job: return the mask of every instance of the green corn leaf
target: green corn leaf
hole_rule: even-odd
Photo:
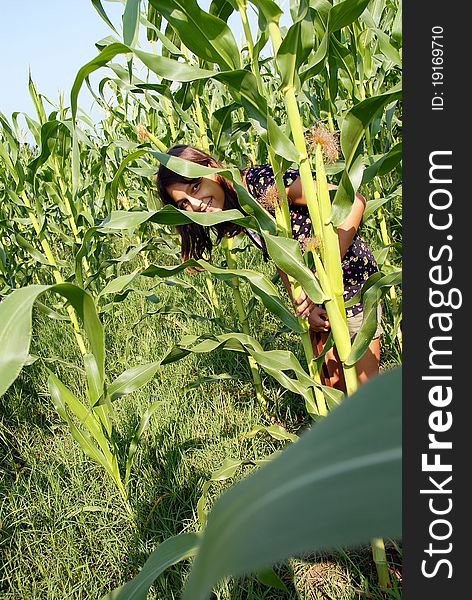
[[[110,186],[112,194],[116,197],[117,193],[118,184],[121,176],[123,172],[129,163],[135,160],[148,152],[144,149],[140,149],[131,153],[123,159],[113,178]]]
[[[141,16],[141,23],[147,27],[147,32],[148,38],[152,37],[154,41],[159,40],[164,48],[172,55],[176,57],[184,57],[182,51],[165,35],[154,25],[148,20]],[[149,10],[155,11],[154,7],[149,6]],[[156,16],[161,17],[161,14]]]
[[[379,158],[372,164],[367,167],[366,168],[363,175],[362,184],[365,184],[369,182],[376,176],[382,176],[396,168],[402,159],[402,142],[400,142],[395,145],[386,153]]]
[[[87,381],[87,393],[89,404],[93,409],[94,413],[107,433],[109,439],[112,434],[112,423],[110,417],[112,410],[111,405],[106,396],[104,382],[98,368],[97,363],[93,354],[86,354],[84,357],[84,362]]]
[[[210,481],[222,481],[233,478],[236,474],[238,470],[246,461],[231,459],[233,458],[226,458],[221,465],[219,469],[212,473]]]
[[[230,380],[232,381],[237,380],[237,378],[227,373],[223,373],[217,375],[200,377],[196,380],[187,384],[182,390],[184,392],[197,388],[205,384],[209,384],[222,381],[226,381]]]
[[[379,41],[379,47],[381,52],[385,57],[389,61],[394,65],[401,68],[402,64],[402,59],[398,50],[390,43],[390,39],[388,35],[379,29],[376,29],[375,32]]]
[[[15,239],[19,247],[23,248],[29,254],[39,263],[47,266],[51,266],[47,258],[33,246],[24,238],[20,234],[16,234]]]
[[[129,368],[117,377],[108,387],[108,393],[111,400],[114,401],[123,396],[131,393],[142,387],[152,379],[159,370],[161,362],[153,362]]]
[[[313,25],[309,16],[308,7],[306,4],[297,21],[290,27],[281,44],[278,50],[276,58],[278,68],[282,79],[281,84],[282,87],[291,86],[295,85],[295,78],[299,68],[304,63],[313,47]]]
[[[331,406],[338,404],[343,396],[341,391],[321,386],[309,377],[300,364],[298,360],[292,352],[279,350],[265,351],[255,339],[244,334],[231,333],[215,336],[208,335],[200,336],[184,336],[177,345],[173,347],[161,361],[162,366],[181,359],[192,353],[208,353],[218,349],[222,349],[250,354],[262,368],[285,388],[303,397],[306,403],[309,414],[315,417],[319,414],[313,394],[313,387],[320,387],[328,399]],[[285,371],[294,372],[295,378],[290,377]]]
[[[270,587],[284,591],[289,593],[288,589],[281,579],[272,568],[271,568],[258,572],[256,575],[257,579],[263,584]]]
[[[139,30],[140,12],[140,0],[126,0],[126,4],[122,19],[123,25],[123,43],[128,46],[133,46],[136,42]]]
[[[187,63],[178,61],[170,58],[134,49],[135,55],[152,71],[164,79],[169,79],[180,82],[187,82],[208,79],[217,75],[217,72],[192,66]]]
[[[234,12],[235,8],[232,3],[226,0],[212,0],[209,9],[209,13],[217,17],[225,22],[227,22],[232,13]]]
[[[277,440],[284,441],[291,441],[293,442],[298,440],[299,436],[289,433],[286,429],[279,425],[273,425],[269,426],[256,426],[249,432],[243,435],[242,437],[247,438],[255,437],[258,433],[262,432],[266,432],[272,437]]]
[[[201,267],[218,279],[229,281],[235,277],[240,277],[248,282],[253,293],[260,298],[266,308],[281,319],[291,330],[301,333],[304,331],[300,325],[297,318],[286,308],[281,299],[278,290],[270,280],[262,274],[258,272],[245,269],[222,269],[214,266],[203,260],[189,260],[175,267],[171,267],[151,265],[140,274],[146,276],[157,277],[167,277],[183,271],[188,267]]]
[[[342,123],[340,141],[341,149],[346,160],[346,167],[334,198],[331,220],[336,226],[343,222],[349,213],[354,196],[354,187],[351,179],[359,179],[359,171],[364,168],[360,155],[355,156],[366,128],[381,110],[392,101],[401,97],[401,88],[400,83],[379,96],[373,96],[359,103],[349,110]]]
[[[150,587],[156,578],[169,567],[181,561],[192,557],[196,554],[200,540],[200,536],[195,533],[183,533],[166,540],[157,547],[149,557],[139,574],[131,581],[105,595],[102,600],[146,600]]]
[[[305,265],[298,241],[291,239],[264,233],[263,235],[266,243],[268,252],[270,256],[281,270],[296,280],[302,287],[313,302],[320,303],[324,302],[328,297],[322,290],[318,281],[312,271]]]
[[[253,572],[267,567],[294,554],[323,548],[356,545],[378,536],[400,536],[401,530],[401,369],[395,369],[363,385],[357,393],[348,398],[295,444],[291,445],[267,465],[231,488],[218,499],[208,516],[207,525],[182,600],[204,600],[216,581],[226,576]],[[312,519],[313,505],[323,506],[323,519]]]
[[[150,4],[175,28],[185,46],[202,59],[209,62],[218,64],[223,69],[240,69],[240,53],[232,32],[225,22],[217,17],[202,10],[194,0],[149,0]]]
[[[349,110],[344,119],[341,130],[340,142],[342,151],[346,161],[346,168],[349,168],[353,160],[359,144],[366,128],[374,118],[379,111],[383,109],[386,105],[395,100],[401,98],[401,86],[397,85],[380,95],[371,97],[359,103]]]
[[[101,290],[97,298],[97,299],[105,295],[110,294],[115,294],[123,291],[127,287],[131,284],[131,282],[140,274],[137,272],[132,272],[132,273],[120,276],[110,280],[108,284]]]
[[[177,350],[185,352],[184,356],[192,352],[197,353],[208,353],[220,348],[243,353],[251,351],[257,351],[264,352],[261,346],[254,338],[242,333],[232,333],[215,336],[208,334],[201,336],[184,336],[180,341],[164,358],[160,364],[167,364],[175,360],[174,355],[178,356]]]
[[[232,112],[238,108],[236,102],[222,107],[214,112],[211,118],[211,123],[212,139],[215,149],[218,150],[224,151],[228,144],[232,129]]]
[[[86,354],[84,357],[84,361],[87,380],[87,384],[88,398],[92,407],[98,404],[104,393],[104,382],[101,376],[97,363],[93,354]]]
[[[366,206],[363,215],[362,219],[362,223],[365,223],[369,218],[372,215],[382,206],[391,200],[392,196],[388,196],[384,198],[373,199],[366,202]]]
[[[314,419],[320,414],[314,397],[313,387],[318,386],[307,374],[301,366],[294,354],[288,351],[276,350],[262,352],[250,351],[250,353],[262,369],[280,383],[284,388],[297,394],[304,398],[306,405],[307,411]],[[294,371],[295,378],[290,377],[285,371]]]
[[[265,20],[268,22],[273,22],[278,23],[279,19],[283,12],[279,6],[272,0],[249,0],[264,16]]]
[[[99,54],[99,55],[81,67],[77,74],[71,89],[71,109],[73,121],[75,120],[77,113],[77,101],[79,92],[85,79],[94,71],[106,65],[118,54],[128,54],[132,52],[130,48],[120,43],[112,43],[104,48]]]
[[[91,2],[94,7],[98,13],[105,22],[114,32],[118,34],[113,24],[108,17],[102,5],[101,0],[91,0]]]
[[[336,4],[335,4],[329,13],[329,24],[328,26],[331,33],[349,25],[358,19],[371,0],[345,0]]]
[[[40,124],[43,125],[47,120],[46,114],[41,96],[37,91],[34,83],[31,76],[31,71],[29,70],[28,78],[28,82],[29,92],[34,104],[37,116]]]
[[[300,155],[293,143],[277,124],[273,118],[268,114],[267,121],[267,135],[268,142],[274,152],[279,156],[285,159],[290,163],[299,163]]]
[[[325,61],[328,51],[329,45],[330,33],[327,28],[320,43],[314,54],[310,59],[305,67],[301,69],[299,74],[301,82],[303,83],[320,73],[324,67]]]
[[[102,378],[104,373],[104,364],[105,356],[103,327],[98,317],[95,305],[91,296],[82,289],[71,284],[57,284],[49,286],[35,285],[17,289],[10,293],[0,304],[0,397],[7,390],[17,377],[28,358],[32,332],[32,311],[35,300],[47,291],[53,291],[65,297],[76,311],[83,323]]]
[[[363,158],[360,153],[351,165],[349,170],[344,170],[332,204],[332,212],[329,219],[336,226],[342,223],[350,213],[355,194],[362,181],[365,166]]]
[[[214,79],[223,83],[229,87],[235,98],[243,107],[248,117],[255,120],[258,124],[260,130],[265,131],[267,128],[267,100],[259,93],[256,79],[252,72],[242,69],[239,70],[226,71],[219,73],[213,75]]]
[[[19,180],[16,169],[6,145],[0,139],[0,156],[3,160],[11,175],[17,184]]]
[[[158,40],[157,33],[160,29],[162,21],[162,17],[157,12],[152,5],[148,5],[147,19],[141,18],[141,22],[147,26],[146,35],[148,41],[154,42]]]
[[[35,304],[36,308],[43,314],[49,318],[54,320],[65,321],[70,322],[70,318],[68,315],[64,315],[52,309],[46,305],[37,300]]]
[[[315,2],[315,7],[323,17],[327,21],[322,39],[315,52],[308,62],[306,66],[300,70],[300,80],[304,82],[320,73],[324,67],[325,61],[328,56],[329,43],[333,33],[355,21],[364,10],[370,0],[345,0],[333,6],[326,3]]]
[[[175,207],[167,204],[165,207],[157,211],[112,211],[108,217],[101,223],[100,231],[104,233],[108,233],[125,229],[131,230],[148,221],[161,224],[170,225],[179,225],[192,223],[196,223],[205,226],[214,226],[218,224],[231,221],[246,227],[257,227],[257,222],[250,218],[245,216],[239,211],[234,209],[217,212],[199,213],[193,213],[189,211],[180,210]]]
[[[59,413],[64,419],[64,414],[66,406],[88,432],[91,436],[82,435],[94,448],[96,455],[91,457],[98,461],[115,479],[117,472],[114,466],[116,459],[110,450],[108,441],[103,432],[101,422],[94,414],[91,409],[85,406],[50,370],[48,381],[49,390],[55,406],[64,406],[64,411]],[[87,443],[87,448],[81,448],[90,455],[90,449]],[[71,423],[70,419],[67,419],[69,427]]]
[[[388,291],[392,286],[401,284],[401,270],[396,270],[377,279],[369,286],[369,279],[366,283],[362,291],[361,298],[363,305],[363,321],[354,341],[352,345],[351,351],[346,361],[347,366],[354,365],[365,353],[375,333],[377,326],[377,306],[381,299]]]
[[[392,25],[391,36],[401,47],[402,43],[402,2],[400,1],[398,5],[394,21]]]
[[[57,139],[60,132],[69,135],[69,130],[63,122],[52,120],[44,123],[41,127],[40,133],[41,143],[40,141],[41,149],[40,154],[34,160],[29,163],[28,168],[33,178],[34,178],[39,167],[43,165],[51,155],[52,151],[51,141]]]

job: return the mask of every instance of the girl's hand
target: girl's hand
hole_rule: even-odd
[[[297,308],[295,316],[299,317],[300,316],[305,319],[308,318],[311,329],[315,331],[328,331],[330,326],[327,318],[327,314],[324,308],[319,306],[312,301],[303,290],[302,290],[298,298],[294,302],[294,304]]]
[[[309,319],[310,329],[317,332],[325,332],[329,331],[330,327],[326,312],[324,308],[314,304],[312,309],[308,318]]]

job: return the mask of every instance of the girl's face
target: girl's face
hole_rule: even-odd
[[[171,184],[167,188],[167,192],[180,209],[193,212],[214,212],[223,210],[225,201],[225,195],[223,187],[220,185],[216,174],[211,174],[196,181],[190,182],[179,182]]]

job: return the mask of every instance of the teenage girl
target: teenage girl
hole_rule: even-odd
[[[170,204],[182,210],[197,212],[212,212],[231,209],[241,210],[233,184],[218,174],[212,174],[196,179],[183,177],[161,164],[157,176],[158,192],[164,204]],[[378,269],[375,259],[365,242],[358,236],[357,232],[365,207],[365,198],[357,193],[350,212],[338,229],[344,284],[344,301],[349,300],[360,290],[366,279]],[[303,243],[311,234],[311,223],[298,172],[294,169],[288,169],[283,176],[290,208],[293,238]],[[303,291],[298,298],[292,300],[297,309],[296,315],[309,319],[313,342],[318,353],[328,336],[330,326],[324,306],[315,304]],[[180,235],[183,260],[198,259],[210,255],[213,245],[208,228],[192,223],[176,227]],[[245,187],[256,200],[263,201],[268,189],[272,188],[275,183],[272,167],[268,165],[258,165],[247,168],[241,173]],[[379,372],[380,342],[381,329],[379,308],[377,330],[366,352],[355,365],[360,384]],[[175,145],[168,150],[168,154],[208,167],[222,168],[221,164],[205,152],[188,145]],[[344,390],[341,367],[335,351],[331,349],[326,355],[321,380],[327,385]],[[353,340],[363,320],[363,307],[360,302],[346,309],[349,331]],[[245,230],[240,226],[233,223],[223,223],[213,227],[217,245],[225,235],[232,236]],[[286,274],[278,270],[286,287],[290,290]],[[257,236],[246,230],[252,241],[257,243]]]

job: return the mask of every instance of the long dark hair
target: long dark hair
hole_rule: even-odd
[[[210,257],[214,244],[210,236],[209,228],[194,223],[175,226],[181,237],[181,249],[183,261],[192,258],[199,259],[206,255]],[[161,164],[158,170],[156,178],[158,193],[163,203],[178,207],[167,190],[168,186],[177,183],[187,183],[198,182],[200,178],[188,178],[178,174]],[[200,165],[215,168],[222,168],[221,164],[208,154],[190,145],[178,144],[168,149],[167,154],[185,159]],[[236,192],[231,182],[217,175],[217,180],[224,192],[224,205],[223,210],[234,209],[241,210]],[[218,244],[225,235],[232,237],[244,229],[235,223],[227,222],[210,227],[216,232],[216,244]]]

